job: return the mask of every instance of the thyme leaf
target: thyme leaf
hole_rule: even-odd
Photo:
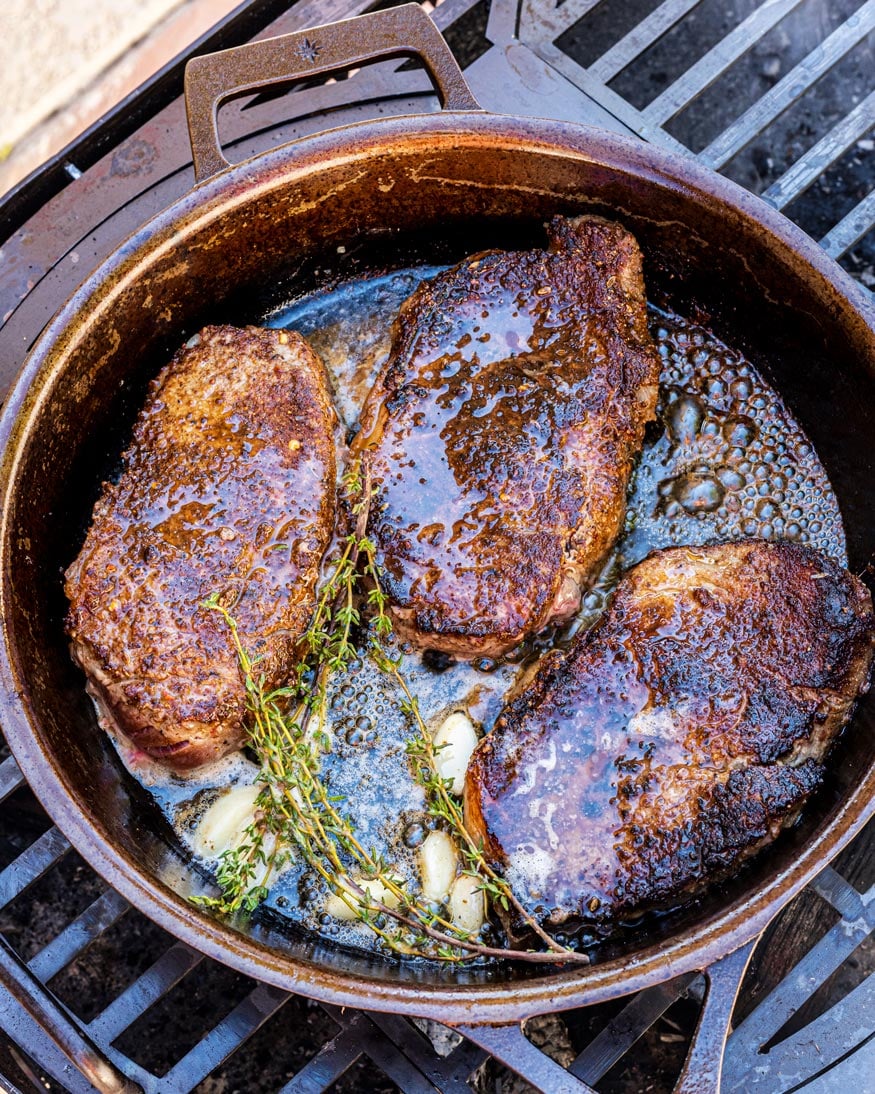
[[[373,542],[365,534],[372,491],[357,462],[345,475],[344,486],[355,527],[341,542],[319,595],[313,617],[302,641],[303,656],[287,685],[270,690],[240,638],[237,620],[216,594],[203,605],[219,614],[227,626],[245,688],[249,713],[248,738],[261,764],[254,820],[235,847],[222,853],[216,876],[221,896],[192,898],[225,918],[250,913],[268,896],[267,880],[295,856],[307,864],[358,921],[365,925],[391,952],[455,963],[487,956],[543,963],[588,963],[588,956],[563,946],[550,937],[515,897],[507,881],[488,864],[482,845],[468,833],[460,804],[450,792],[451,783],[439,776],[434,743],[403,673],[403,655],[390,651],[392,625]],[[370,619],[367,653],[398,689],[399,705],[414,730],[406,746],[414,777],[425,793],[428,812],[451,834],[460,850],[463,872],[477,879],[481,891],[493,904],[514,912],[546,946],[546,951],[511,950],[490,946],[442,914],[404,883],[377,849],[363,847],[338,795],[330,793],[320,771],[322,758],[330,751],[331,741],[325,729],[329,680],[359,656],[354,637],[362,621],[362,606]]]

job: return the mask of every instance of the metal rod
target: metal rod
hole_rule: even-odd
[[[805,1076],[808,1080],[800,1089],[825,1094],[825,1089],[818,1080],[823,1074],[840,1062],[859,1053],[875,1041],[875,1033],[870,1032],[875,1004],[875,975],[871,975],[842,999],[799,1030],[764,1051],[749,1054],[743,1061],[727,1054],[726,1091],[748,1094],[755,1088],[773,1094],[775,1090],[787,1091],[786,1078],[791,1075]],[[843,1092],[857,1090],[861,1094],[870,1094],[873,1071],[869,1071],[870,1081],[856,1087],[843,1084],[840,1078],[834,1089]]]
[[[142,1094],[142,1088],[127,1078],[96,1046],[74,1021],[63,1007],[32,973],[0,934],[0,984],[33,1018],[82,1075],[103,1094]]]
[[[10,756],[0,764],[0,801],[2,801],[11,793],[21,786],[24,781],[23,777],[14,758]]]
[[[42,835],[0,873],[0,909],[6,905],[51,868],[70,850],[70,844],[57,828],[51,828]]]
[[[829,256],[837,259],[853,246],[875,226],[875,189],[856,205],[851,211],[820,240],[820,244]]]
[[[319,1094],[331,1085],[361,1057],[362,1053],[356,1030],[351,1028],[345,1028],[331,1040],[325,1043],[314,1057],[287,1083],[276,1094]]]
[[[662,124],[674,116],[707,88],[741,56],[788,14],[801,4],[803,0],[775,0],[760,6],[687,70],[644,109],[643,114],[652,122]]]
[[[626,126],[630,131],[655,144],[692,158],[692,154],[685,146],[659,127],[651,124],[633,107],[614,91],[595,78],[584,68],[552,43],[533,41],[529,46],[535,53]]]
[[[810,884],[810,888],[831,905],[845,920],[854,921],[861,918],[866,920],[870,930],[875,930],[875,904],[872,899],[875,895],[871,889],[866,896],[862,894],[831,866],[826,866]]]
[[[594,77],[607,83],[660,38],[694,8],[698,6],[701,0],[665,0],[660,5],[590,66],[588,70]]]
[[[781,210],[802,193],[875,124],[875,91],[873,91],[843,118],[820,140],[805,153],[778,179],[762,194],[762,198]]]
[[[552,1094],[596,1094],[592,1087],[582,1082],[529,1041],[517,1023],[499,1026],[455,1026],[463,1036],[479,1045],[513,1071],[541,1091],[548,1091]]]
[[[168,1089],[172,1089],[178,1084],[190,1089],[198,1084],[246,1041],[274,1014],[289,1000],[289,993],[265,984],[260,984],[219,1023],[198,1041],[196,1045],[162,1078]]]
[[[30,969],[42,982],[47,982],[71,962],[96,938],[116,922],[129,908],[127,901],[113,890],[107,890],[91,904],[59,934],[40,950],[28,963]]]
[[[875,27],[875,0],[868,0],[860,8],[788,73],[772,88],[711,142],[699,155],[700,162],[717,170],[724,165],[741,149],[798,99]]]
[[[537,29],[539,33],[546,32],[553,40],[569,29],[598,5],[603,0],[566,0],[561,6],[544,2],[544,0],[522,0],[520,15],[520,38],[523,39],[523,28],[528,24]]]
[[[805,955],[784,978],[732,1032],[727,1047],[727,1059],[755,1058],[762,1045],[775,1035],[800,1007],[842,964],[869,935],[872,926],[864,919],[850,921],[842,919],[832,927]],[[863,898],[865,904],[875,899],[875,885]]]
[[[95,1037],[106,1043],[110,1043],[154,1003],[164,995],[203,960],[203,956],[182,943],[177,943],[162,956],[118,997],[90,1024],[89,1029]]]
[[[435,1085],[398,1045],[373,1023],[368,1012],[350,1010],[323,1003],[321,1008],[345,1029],[354,1029],[360,1050],[367,1056],[406,1094],[437,1094]]]
[[[689,986],[700,974],[693,972],[675,978],[638,993],[596,1036],[577,1057],[568,1070],[590,1086],[597,1083],[623,1056],[652,1025],[684,994]]]
[[[755,938],[704,970],[708,985],[703,1006],[681,1075],[674,1089],[674,1094],[720,1094],[721,1079],[726,1041],[735,1004],[746,970],[757,941]]]
[[[436,26],[442,31],[446,29],[453,23],[464,15],[475,6],[478,0],[447,0],[431,13],[431,17]],[[363,8],[367,8],[368,4],[363,4]]]

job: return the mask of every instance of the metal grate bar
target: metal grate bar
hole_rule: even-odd
[[[875,124],[875,91],[873,91],[802,156],[760,196],[781,210],[802,193]]]
[[[335,1081],[359,1059],[362,1054],[355,1028],[346,1028],[325,1045],[289,1082],[282,1087],[278,1094],[319,1094]]]
[[[762,1084],[769,1094],[778,1089],[787,1090],[786,1078],[790,1076],[814,1076],[816,1081],[804,1089],[820,1090],[815,1077],[875,1037],[871,1031],[872,1015],[875,1010],[875,975],[871,975],[839,1002],[800,1030],[757,1056],[749,1057],[749,1068],[738,1080],[727,1085],[727,1090],[737,1090],[745,1094],[753,1087]],[[871,1089],[871,1073],[861,1089],[867,1094]],[[798,1090],[799,1086],[793,1085],[790,1090]],[[778,1087],[776,1080],[784,1080]]]
[[[603,0],[566,0],[561,4],[554,1],[547,11],[548,0],[523,0],[520,13],[520,25],[532,24],[546,31],[554,40],[600,4]]]
[[[50,942],[37,953],[28,964],[32,972],[43,982],[47,982],[73,960],[96,938],[116,922],[129,908],[128,902],[113,890],[107,890]]]
[[[6,797],[20,786],[25,781],[14,758],[10,756],[0,764],[0,802],[2,802]]]
[[[499,1026],[459,1026],[459,1032],[479,1045],[539,1090],[548,1091],[552,1094],[596,1094],[592,1087],[584,1083],[543,1052],[525,1037],[519,1025]]]
[[[867,0],[862,6],[772,88],[708,145],[699,155],[700,161],[716,170],[720,168],[800,97],[859,42],[875,28],[875,0]]]
[[[437,1085],[443,1094],[471,1094],[466,1078],[483,1056],[482,1052],[468,1042],[462,1042],[455,1051],[462,1054],[454,1060],[455,1066],[450,1073],[441,1064],[441,1060],[424,1034],[403,1017],[384,1013],[371,1013],[368,1018],[385,1033],[424,1074]],[[464,1073],[461,1078],[458,1074],[459,1070]]]
[[[483,1049],[469,1041],[464,1039],[445,1059],[449,1067],[447,1074],[452,1077],[467,1082],[474,1071],[487,1057],[487,1053]],[[469,1083],[466,1089],[470,1089]]]
[[[3,1091],[3,1094],[23,1094],[22,1089],[14,1084],[0,1070],[0,1091]]]
[[[480,0],[445,0],[440,6],[430,13],[432,20],[439,29],[443,31],[477,4]]]
[[[665,0],[660,5],[590,66],[588,70],[594,77],[607,83],[661,37],[694,8],[699,4],[702,0]]]
[[[36,1062],[46,1078],[57,1082],[57,1089],[65,1094],[94,1094],[94,1088],[70,1062],[40,1024],[18,1003],[6,995],[0,1008],[0,1027],[13,1045],[19,1046]],[[45,1089],[41,1081],[35,1084],[37,1090]],[[4,1089],[0,1078],[0,1090]],[[31,1087],[28,1094],[34,1094]]]
[[[354,1033],[360,1049],[406,1094],[435,1094],[436,1087],[371,1020],[365,1012],[350,1012],[323,1003],[323,1009],[341,1025]]]
[[[764,4],[753,12],[668,87],[641,112],[654,123],[663,124],[675,115],[708,87],[739,58],[790,12],[801,4],[804,0],[776,0]]]
[[[734,1031],[729,1039],[727,1050],[755,1056],[761,1046],[774,1036],[805,1000],[824,983],[868,936],[873,928],[866,918],[842,919],[831,928]],[[875,885],[861,898],[866,905],[875,898]]]
[[[289,993],[265,984],[260,984],[232,1010],[222,1021],[211,1030],[164,1076],[162,1081],[167,1090],[189,1091],[200,1082],[238,1048],[288,1001]]]
[[[810,884],[811,888],[845,918],[852,921],[861,918],[866,919],[871,929],[875,929],[875,904],[869,905],[866,898],[831,866],[826,866]],[[875,894],[870,893],[870,899]]]
[[[545,61],[563,75],[572,83],[621,122],[632,132],[657,145],[688,156],[692,155],[689,149],[659,127],[651,124],[633,107],[615,92],[598,80],[569,56],[552,44],[535,41],[530,47]]]
[[[203,960],[203,956],[182,943],[177,943],[168,950],[143,974],[90,1023],[89,1030],[99,1043],[111,1044],[114,1039]]]
[[[53,827],[42,835],[5,869],[0,874],[0,908],[2,908],[57,863],[70,849],[70,844],[57,828]]]
[[[836,225],[819,242],[830,257],[837,259],[853,246],[875,226],[875,191],[872,191],[864,198]]]
[[[27,968],[20,957],[4,939],[0,938],[0,989],[7,993],[30,1016],[37,1021],[50,1039],[79,1071],[100,1090],[120,1094],[143,1094],[137,1089],[132,1087],[124,1076],[83,1031],[78,1022],[68,1011]]]
[[[592,1085],[599,1081],[622,1057],[632,1046],[686,991],[699,974],[692,972],[638,993],[599,1033],[578,1056],[568,1069],[583,1082]]]

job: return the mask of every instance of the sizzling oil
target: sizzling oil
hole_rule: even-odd
[[[490,730],[513,683],[548,649],[595,622],[621,572],[661,546],[754,536],[807,543],[846,564],[845,542],[839,510],[825,472],[808,439],[774,390],[744,357],[685,319],[651,308],[649,325],[663,361],[657,422],[651,427],[631,486],[625,533],[584,601],[580,613],[564,632],[544,635],[502,661],[453,664],[406,650],[405,671],[427,724],[435,728],[452,711],[465,709],[483,734]],[[322,769],[332,791],[342,796],[364,843],[378,847],[400,875],[417,884],[416,851],[432,824],[424,808],[423,794],[412,778],[404,744],[413,734],[391,685],[366,658],[332,681],[327,722],[334,746]],[[365,396],[390,349],[392,322],[401,304],[422,280],[439,272],[438,267],[420,267],[348,284],[302,299],[265,317],[265,326],[291,328],[306,336],[329,368],[341,420],[352,429]],[[198,818],[227,787],[253,782],[258,770],[242,753],[183,776],[171,775],[120,747],[123,759],[156,800],[184,844],[191,846]],[[373,948],[373,935],[360,925],[336,922],[321,911],[327,895],[321,882],[301,866],[291,866],[272,887],[267,905],[282,916],[332,939],[359,947]]]

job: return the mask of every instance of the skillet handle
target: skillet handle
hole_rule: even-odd
[[[645,1031],[699,976],[695,973],[687,973],[643,991],[615,1016],[568,1069],[562,1067],[526,1038],[520,1022],[497,1026],[454,1023],[453,1028],[522,1077],[538,1091],[565,1094],[596,1094],[594,1086],[625,1054]],[[702,971],[706,984],[702,1009],[682,1072],[672,1094],[720,1094],[724,1049],[737,996],[753,951],[759,939],[755,938]]]
[[[706,991],[703,1006],[684,1066],[673,1094],[720,1094],[723,1057],[731,1020],[737,997],[754,949],[760,938],[755,938],[705,969]]]
[[[292,83],[296,80],[343,69],[381,58],[419,57],[436,87],[443,109],[462,111],[480,110],[450,50],[437,27],[417,3],[410,4],[193,58],[185,68],[185,102],[197,184],[231,166],[222,153],[217,124],[218,109],[222,103],[248,94],[258,88]]]

